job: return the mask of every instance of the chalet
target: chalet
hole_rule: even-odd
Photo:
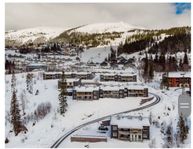
[[[111,81],[126,82],[136,82],[137,80],[137,76],[133,74],[108,74],[110,73],[107,74],[103,73],[105,74],[101,74],[100,77],[100,81]]]
[[[111,124],[111,138],[114,138],[122,140],[129,141],[134,142],[132,141],[138,142],[138,141],[142,142],[145,139],[150,139],[150,125],[149,120],[147,117],[135,116],[118,116],[120,115],[111,117],[110,126]]]
[[[169,87],[182,87],[182,86],[186,87],[190,87],[191,85],[191,76],[190,72],[169,72],[168,74],[164,74],[162,78],[163,80],[167,80],[168,82]]]

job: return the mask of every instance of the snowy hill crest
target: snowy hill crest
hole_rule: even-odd
[[[119,22],[117,23],[98,23],[85,25],[74,30],[72,30],[76,32],[89,33],[91,34],[96,33],[106,33],[119,32],[123,32],[135,29],[144,29],[141,27],[134,26],[123,22]]]

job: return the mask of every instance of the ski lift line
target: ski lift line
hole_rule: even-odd
[[[153,93],[148,93],[152,95],[156,98],[156,99],[157,100],[152,103],[148,105],[143,106],[138,108],[126,111],[113,114],[102,117],[91,121],[80,125],[71,130],[59,138],[50,148],[58,148],[59,146],[65,139],[76,131],[86,126],[100,121],[108,118],[112,118],[111,117],[116,115],[128,113],[141,110],[148,108],[157,104],[161,101],[161,97]]]

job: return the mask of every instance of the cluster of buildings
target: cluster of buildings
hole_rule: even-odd
[[[137,78],[135,74],[100,74],[99,77],[100,77],[99,81],[94,80],[95,74],[91,72],[65,72],[65,75],[66,81],[64,82],[61,81],[62,72],[55,72],[49,73],[49,72],[43,74],[43,78],[44,80],[51,79],[59,79],[58,81],[58,85],[59,89],[62,86],[66,86],[68,95],[73,97],[73,99],[78,100],[97,100],[100,98],[115,98],[136,97],[148,97],[148,89],[143,86],[136,84],[138,85],[128,84],[123,85],[117,84],[104,84],[110,81],[119,82],[136,82]]]

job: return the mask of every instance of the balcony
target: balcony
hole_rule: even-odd
[[[124,130],[118,132],[121,136],[122,134],[125,135],[129,135],[131,133],[128,131],[122,131]]]

